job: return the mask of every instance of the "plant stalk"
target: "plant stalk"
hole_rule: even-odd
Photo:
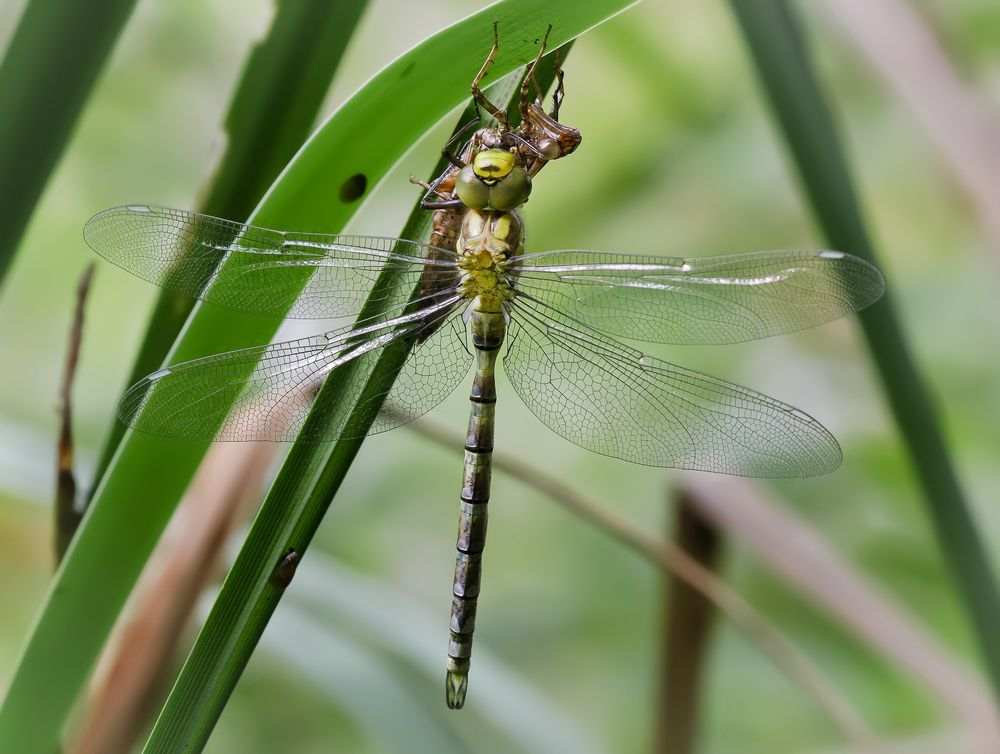
[[[861,325],[886,398],[910,456],[941,549],[972,622],[995,694],[1000,700],[1000,599],[993,571],[945,445],[932,399],[913,359],[890,294],[860,314]],[[788,4],[783,0],[730,0],[758,73],[814,214],[832,248],[848,251],[877,264],[874,248],[865,225],[835,121],[810,62],[806,40]]]

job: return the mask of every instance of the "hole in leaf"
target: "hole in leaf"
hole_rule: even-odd
[[[361,173],[357,173],[346,180],[341,187],[339,195],[341,200],[346,203],[354,202],[364,194],[367,186],[367,179],[365,175]]]

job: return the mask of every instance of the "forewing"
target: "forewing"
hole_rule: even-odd
[[[421,366],[403,366],[404,381],[397,391],[391,381],[373,387],[368,385],[377,363],[387,347],[405,341],[416,343],[427,327],[456,316],[457,297],[420,312],[337,330],[308,338],[223,353],[170,366],[148,376],[127,391],[118,409],[122,420],[137,431],[182,439],[245,441],[252,440],[292,440],[327,441],[352,436],[347,427],[350,414],[362,396],[375,402],[392,393],[405,395],[411,414],[387,413],[378,417],[366,435],[388,430],[433,407],[446,396],[469,367],[470,359],[462,344],[449,348],[443,331],[454,337],[454,330],[442,326],[423,346],[433,343],[437,360],[430,364],[419,344],[409,354]],[[302,434],[315,392],[327,380],[335,380],[342,397],[334,411],[309,424],[312,434]],[[423,387],[413,384],[416,373],[428,382]]]
[[[505,371],[519,396],[536,416],[557,433],[586,449],[645,465],[680,468],[756,477],[805,477],[831,472],[841,463],[841,453],[837,442],[819,422],[793,407],[756,392],[646,356],[602,335],[577,329],[573,321],[543,305],[519,299],[514,302],[508,348],[504,358]]]
[[[809,328],[858,311],[876,301],[884,291],[884,280],[878,269],[866,261],[843,252],[819,250],[791,250],[687,259],[663,258],[584,251],[557,251],[526,255],[515,260],[511,270],[520,276],[516,284],[519,291],[606,333],[648,342],[683,344],[716,344],[740,342]]]
[[[367,299],[376,277],[389,262],[401,268],[392,287],[387,285],[379,300],[384,304],[403,306],[418,283],[433,280],[438,290],[451,288],[458,278],[456,256],[450,251],[402,239],[274,231],[190,212],[140,205],[111,208],[90,218],[83,231],[88,244],[108,261],[149,282],[219,305],[249,313],[300,318],[324,318],[356,315]],[[224,260],[227,267],[222,274],[217,271]]]

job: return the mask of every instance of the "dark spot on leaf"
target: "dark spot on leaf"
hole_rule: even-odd
[[[416,66],[415,61],[411,60],[401,72],[399,78],[403,79],[410,75],[413,71]]]
[[[341,187],[339,194],[341,200],[346,203],[354,202],[364,194],[367,186],[367,177],[362,173],[357,173],[346,180]]]
[[[290,547],[278,562],[272,572],[270,580],[272,585],[279,590],[284,590],[291,582],[300,559],[299,553]]]

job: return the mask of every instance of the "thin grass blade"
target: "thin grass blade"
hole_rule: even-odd
[[[861,324],[887,400],[910,454],[943,555],[970,616],[994,690],[1000,698],[1000,643],[996,639],[1000,626],[1000,598],[993,572],[952,463],[927,388],[912,357],[905,333],[893,306],[890,283],[888,295],[860,315]],[[749,48],[758,73],[817,220],[833,248],[848,251],[875,263],[875,252],[861,212],[850,171],[832,113],[812,68],[806,41],[787,3],[782,0],[732,0],[731,4]]]

